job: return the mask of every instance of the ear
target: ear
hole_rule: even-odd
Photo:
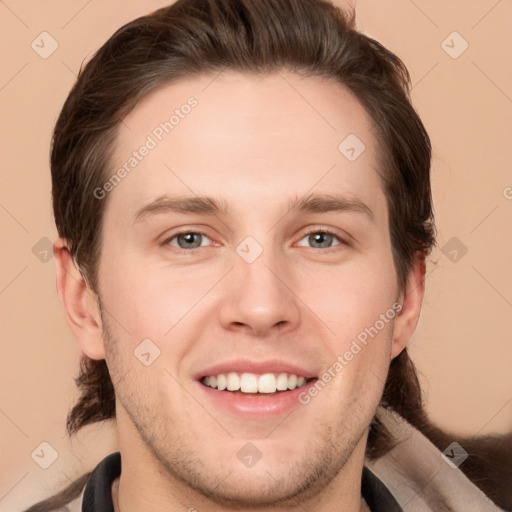
[[[423,253],[418,251],[415,255],[411,269],[408,275],[404,291],[402,291],[398,300],[402,307],[395,318],[394,331],[394,335],[392,345],[392,358],[396,357],[406,347],[413,335],[419,320],[424,293],[424,284],[426,267],[425,256]]]
[[[99,360],[105,358],[104,347],[102,335],[102,324],[98,300],[96,295],[85,281],[74,262],[65,239],[57,238],[53,246],[53,251],[57,265],[56,269],[57,277],[57,291],[59,299],[65,311],[67,321],[83,353],[91,359]]]

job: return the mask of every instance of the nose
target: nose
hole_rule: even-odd
[[[282,333],[293,330],[299,325],[301,316],[299,304],[300,300],[293,290],[293,280],[290,272],[286,270],[284,262],[279,262],[276,257],[270,257],[266,251],[254,262],[248,263],[241,258],[236,261],[234,270],[225,284],[225,293],[220,312],[220,320],[223,327],[228,330],[241,332],[261,337],[277,332]]]

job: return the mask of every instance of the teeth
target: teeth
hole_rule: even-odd
[[[288,378],[287,374],[283,373],[282,373],[278,375],[276,385],[277,390],[283,391],[288,389]]]
[[[274,374],[268,373],[270,374],[265,374],[260,377],[258,381],[258,392],[263,393],[274,393],[277,389],[276,382],[276,378]]]
[[[304,386],[308,382],[305,377],[292,374],[281,373],[279,374],[268,373],[260,375],[249,373],[242,373],[241,375],[235,372],[204,377],[201,382],[205,385],[221,391],[227,390],[230,391],[240,391],[244,393],[261,393],[265,394],[274,393],[278,391],[293,390]]]
[[[240,389],[241,384],[239,375],[236,373],[230,372],[232,373],[228,373],[227,378],[227,390],[230,391],[236,391]]]
[[[227,387],[227,379],[225,375],[223,374],[221,374],[217,376],[217,389],[221,391],[225,390]]]
[[[256,375],[248,373],[243,373],[241,376],[241,382],[240,391],[247,393],[254,393],[258,392],[258,380]]]

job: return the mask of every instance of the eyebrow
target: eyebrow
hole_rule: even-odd
[[[313,213],[338,212],[339,213],[350,212],[363,214],[368,217],[370,221],[375,222],[375,216],[371,208],[362,201],[356,198],[352,199],[341,196],[326,194],[308,194],[308,195],[290,200],[288,204],[289,211]]]
[[[168,213],[201,213],[215,216],[229,214],[229,207],[226,201],[206,196],[191,196],[177,197],[163,196],[144,206],[134,215],[134,223],[139,222],[150,216]],[[327,194],[309,194],[305,196],[293,198],[288,201],[288,213],[292,212],[303,213],[350,212],[363,214],[368,217],[370,221],[375,222],[375,216],[372,210],[362,201],[358,199],[350,199],[345,197]]]
[[[134,223],[139,222],[149,216],[166,213],[202,213],[212,215],[226,215],[229,210],[226,202],[209,197],[203,196],[197,196],[175,197],[164,196],[159,198],[140,209],[136,214],[134,218]]]

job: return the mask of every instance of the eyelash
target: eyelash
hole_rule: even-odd
[[[343,245],[347,246],[350,244],[337,233],[332,230],[321,228],[311,228],[301,237],[300,241],[309,235],[319,233],[329,235],[331,236],[339,242],[339,244],[325,248],[319,248],[309,247],[312,249],[322,250],[323,252],[327,252],[337,247]],[[171,245],[170,242],[180,235],[189,234],[195,234],[204,236],[210,238],[206,233],[200,231],[196,231],[188,229],[184,229],[184,230],[176,232],[162,242],[163,247]],[[177,246],[173,245],[173,249],[183,253],[191,253],[196,250],[204,248],[205,247],[200,247],[189,249],[184,249]]]

